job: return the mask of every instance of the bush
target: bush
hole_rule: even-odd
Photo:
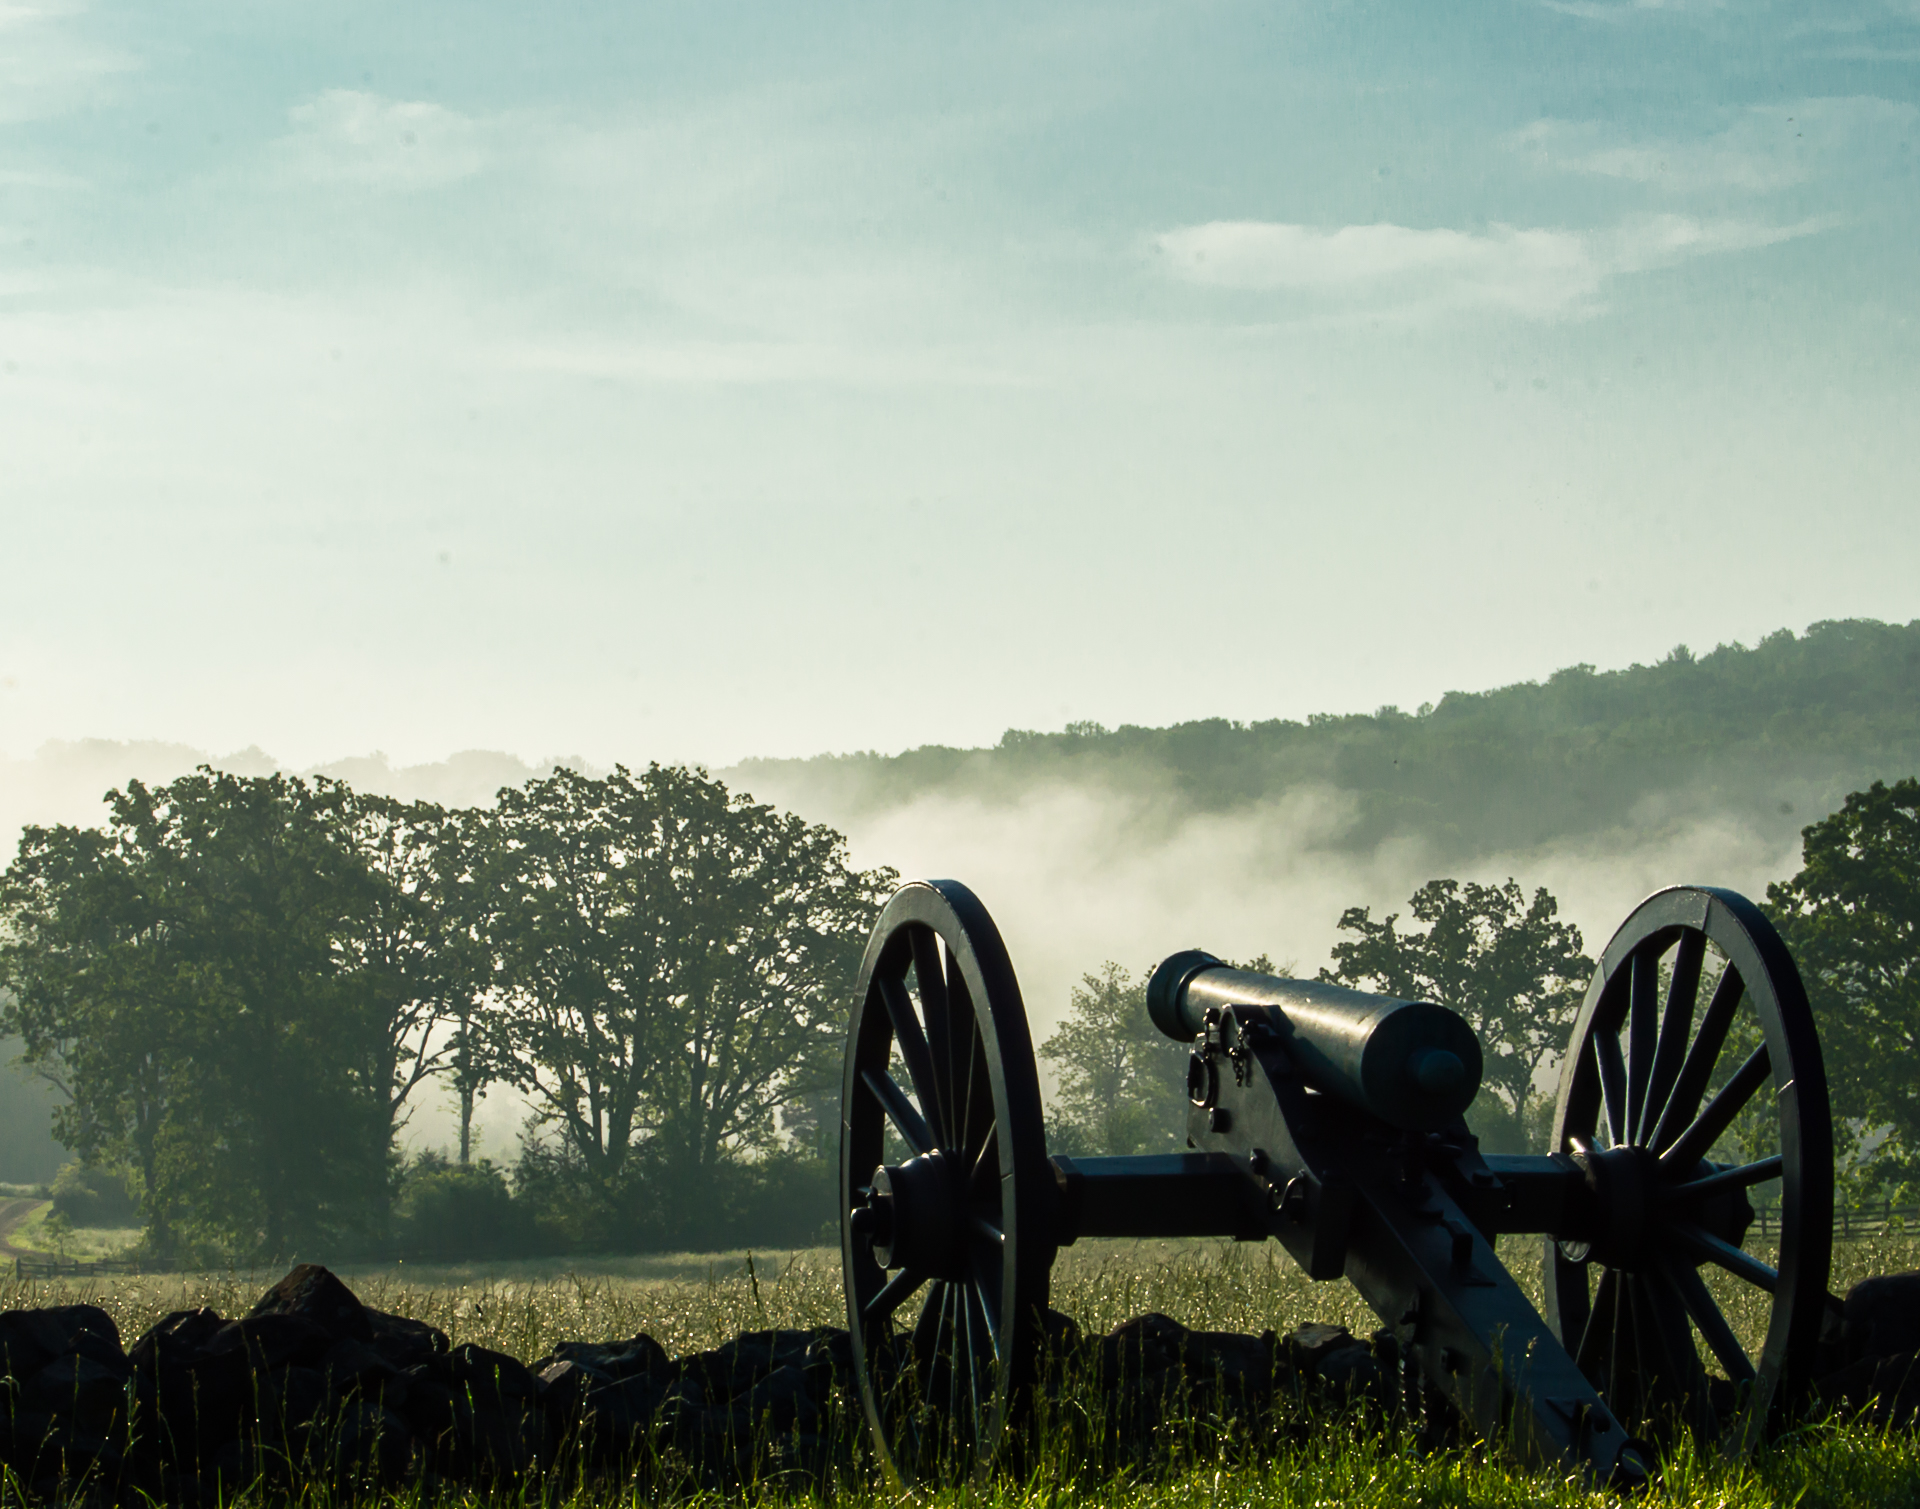
[[[515,1197],[539,1252],[721,1251],[742,1248],[791,1248],[837,1242],[837,1164],[800,1148],[753,1160],[727,1160],[701,1173],[692,1188],[644,1144],[636,1148],[612,1186],[597,1183],[568,1146],[524,1138],[515,1172]]]
[[[403,1178],[395,1209],[394,1233],[403,1254],[407,1257],[446,1260],[519,1256],[530,1250],[532,1233],[521,1208],[514,1201],[504,1173],[488,1159],[466,1167],[451,1164],[441,1153],[423,1152]]]
[[[61,1168],[51,1188],[54,1214],[65,1217],[73,1228],[130,1228],[140,1224],[138,1202],[129,1190],[127,1178],[118,1171],[85,1167],[71,1162]]]

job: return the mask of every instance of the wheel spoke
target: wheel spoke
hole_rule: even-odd
[[[1728,1324],[1696,1268],[1668,1261],[1662,1263],[1661,1270],[1730,1380],[1736,1383],[1752,1380],[1756,1370]]]
[[[931,1406],[937,1394],[936,1384],[940,1359],[939,1343],[943,1317],[948,1303],[948,1295],[951,1285],[943,1280],[936,1280],[928,1294],[913,1330],[912,1343],[914,1356],[921,1380],[921,1399],[926,1405]]]
[[[1627,1134],[1626,1107],[1626,1072],[1619,1041],[1615,1033],[1597,1028],[1593,1040],[1608,1126],[1610,1145],[1619,1146],[1625,1142]]]
[[[1603,1269],[1577,1346],[1574,1350],[1576,1364],[1590,1379],[1594,1377],[1598,1348],[1612,1326],[1618,1280],[1615,1270]]]
[[[999,1164],[998,1131],[996,1127],[989,1131],[987,1139],[971,1169],[968,1182],[968,1199],[978,1201],[992,1195],[996,1204],[1000,1201],[998,1189],[1001,1171]]]
[[[1692,1181],[1670,1186],[1661,1194],[1662,1201],[1670,1203],[1692,1200],[1728,1189],[1749,1187],[1782,1176],[1785,1156],[1777,1154],[1755,1162],[1721,1170]]]
[[[984,1038],[975,1019],[969,1016],[971,1027],[967,1053],[969,1066],[965,1096],[965,1131],[964,1154],[970,1158],[992,1138],[995,1130],[995,1115],[990,1068]]]
[[[862,1314],[869,1325],[877,1324],[889,1318],[895,1310],[925,1282],[927,1275],[903,1268],[891,1277],[862,1307]]]
[[[1623,1271],[1619,1276],[1613,1309],[1608,1362],[1608,1401],[1616,1414],[1636,1422],[1641,1416],[1639,1381],[1639,1362],[1635,1340],[1631,1277]]]
[[[1691,1033],[1706,945],[1705,934],[1689,929],[1682,934],[1675,956],[1670,987],[1661,1020],[1659,1040],[1654,1055],[1650,1082],[1636,1126],[1636,1141],[1643,1146],[1648,1145],[1672,1092]]]
[[[926,1039],[920,1023],[913,1010],[911,999],[902,980],[875,977],[893,1030],[895,1042],[910,1081],[922,1104],[928,1108],[932,1123],[939,1124],[941,1117],[937,1083]]]
[[[1701,1258],[1770,1293],[1775,1290],[1778,1280],[1777,1271],[1719,1237],[1696,1226],[1682,1224],[1670,1228],[1676,1238]]]
[[[962,1346],[964,1326],[965,1285],[951,1282],[947,1287],[950,1298],[949,1313],[943,1317],[943,1333],[946,1344],[947,1369],[947,1409],[950,1437],[957,1440],[961,1433],[959,1427],[964,1418],[960,1409]]]
[[[913,926],[910,931],[915,976],[929,1043],[935,1102],[931,1116],[949,1146],[953,1143],[958,1118],[953,1099],[954,1078],[951,1051],[949,992],[942,964],[943,945],[937,934],[927,926]]]
[[[972,1442],[976,1447],[985,1434],[980,1413],[982,1393],[982,1364],[977,1343],[977,1327],[975,1323],[975,1298],[971,1284],[961,1284],[959,1288],[961,1314],[966,1343],[969,1414],[972,1426]]]
[[[1662,1110],[1652,1139],[1647,1145],[1658,1151],[1667,1146],[1694,1117],[1708,1086],[1745,987],[1737,970],[1730,963],[1722,972],[1666,1106]]]
[[[970,1282],[984,1323],[990,1351],[996,1366],[1000,1361],[1000,1342],[995,1318],[999,1309],[998,1296],[994,1293],[990,1299],[989,1289],[977,1273]]]
[[[1764,1042],[1751,1054],[1701,1113],[1659,1158],[1663,1169],[1686,1171],[1703,1158],[1771,1073],[1769,1051]]]
[[[1652,948],[1641,948],[1630,959],[1630,989],[1627,1099],[1624,1131],[1627,1141],[1637,1141],[1652,1081],[1653,1062],[1658,1030],[1658,956]]]
[[[1703,1372],[1684,1309],[1663,1274],[1656,1270],[1643,1270],[1639,1277],[1638,1287],[1644,1321],[1653,1333],[1653,1340],[1660,1365],[1656,1376],[1664,1401],[1679,1405],[1696,1429],[1710,1429],[1711,1411]]]
[[[900,1135],[916,1153],[924,1155],[934,1151],[936,1144],[932,1131],[894,1080],[884,1071],[867,1070],[862,1073],[862,1081],[880,1104]]]

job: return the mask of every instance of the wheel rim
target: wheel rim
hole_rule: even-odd
[[[855,1370],[876,1451],[892,1477],[908,1486],[987,1470],[1002,1450],[1031,1383],[1052,1256],[1051,1192],[1033,1051],[1018,985],[999,934],[982,904],[957,881],[908,883],[888,902],[869,942],[857,985],[843,1081],[841,1183],[843,1265]],[[924,1289],[920,1316],[908,1333],[898,1332],[895,1317]]]
[[[1796,968],[1774,929],[1747,899],[1719,889],[1681,887],[1656,893],[1633,912],[1607,947],[1582,1007],[1563,1066],[1552,1146],[1584,1163],[1601,1222],[1593,1243],[1545,1242],[1547,1319],[1613,1411],[1632,1426],[1669,1431],[1681,1422],[1704,1434],[1718,1430],[1735,1404],[1749,1433],[1761,1428],[1804,1389],[1825,1303],[1831,1250],[1832,1132],[1822,1061],[1810,1006]],[[1775,1265],[1748,1251],[1755,1199],[1777,1198],[1779,1238]],[[1759,1347],[1744,1345],[1738,1333],[1758,1331],[1756,1309],[1765,1312]],[[1702,1354],[1716,1365],[1732,1388],[1711,1382]]]

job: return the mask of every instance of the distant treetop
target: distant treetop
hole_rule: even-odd
[[[1602,672],[1583,662],[1546,678],[1480,692],[1450,691],[1411,714],[1389,705],[1374,712],[1253,721],[1211,718],[1157,728],[1076,721],[1057,733],[1009,729],[990,750],[927,746],[891,756],[871,753],[745,762],[729,775],[745,785],[764,785],[832,821],[933,791],[1009,800],[1039,785],[1092,785],[1164,799],[1167,813],[1229,810],[1318,786],[1351,795],[1357,810],[1333,842],[1360,851],[1400,832],[1419,831],[1444,855],[1461,858],[1631,825],[1638,828],[1724,811],[1784,842],[1866,782],[1920,771],[1920,621],[1904,625],[1844,619],[1814,623],[1801,636],[1783,628],[1750,647],[1726,643],[1700,656],[1680,644],[1658,663]]]

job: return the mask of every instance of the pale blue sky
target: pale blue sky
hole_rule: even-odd
[[[1920,616],[1915,312],[1920,304],[1920,4],[951,6],[256,4],[0,5],[0,754],[63,737],[160,738],[311,763],[378,748],[412,761],[471,746],[631,761],[990,741],[1005,727],[1372,709],[1594,661],[1605,666],[1834,616]]]

